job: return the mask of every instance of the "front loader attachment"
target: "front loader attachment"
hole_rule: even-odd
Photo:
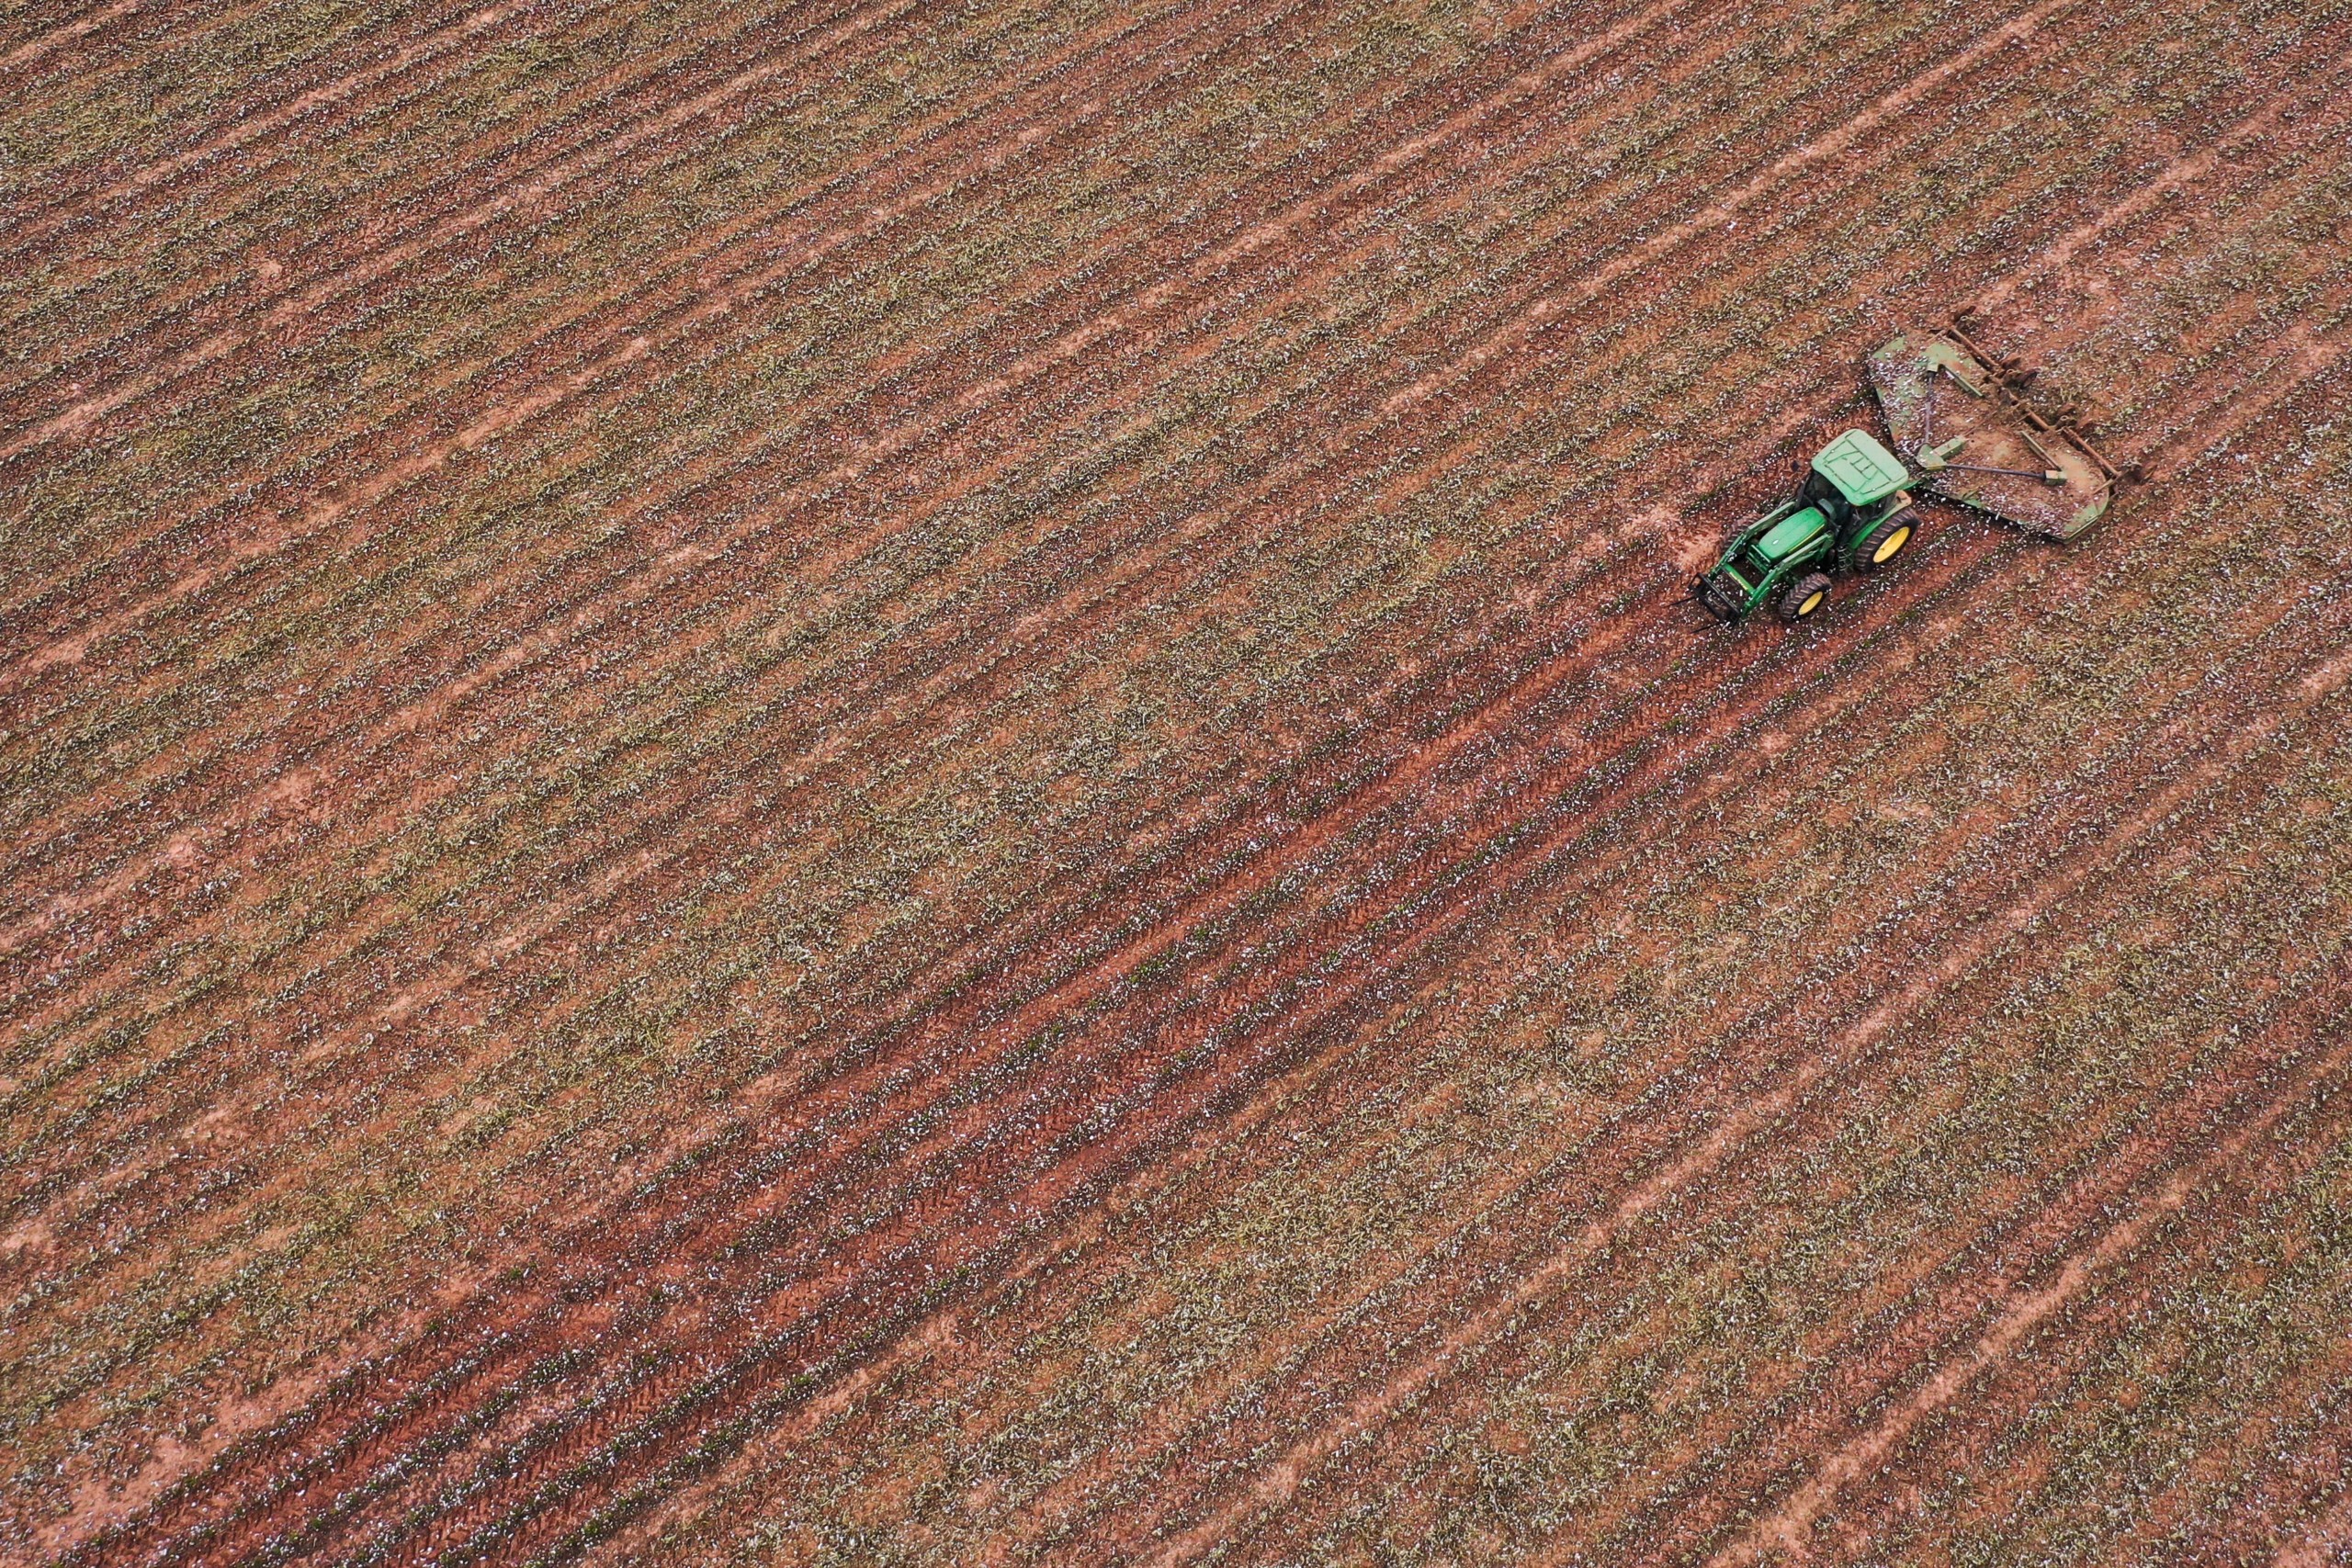
[[[1905,332],[1880,347],[1868,359],[1869,373],[1893,443],[1909,463],[1927,473],[1923,487],[1946,499],[1981,510],[2030,531],[2063,540],[2082,533],[2106,511],[2120,473],[2064,416],[2042,412],[2023,395],[2031,374],[1980,348],[1956,322],[1939,333]]]

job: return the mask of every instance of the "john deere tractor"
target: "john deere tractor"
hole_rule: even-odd
[[[1840,434],[1815,457],[1799,493],[1737,533],[1714,568],[1692,584],[1693,595],[1713,617],[1736,623],[1764,605],[1791,624],[1814,615],[1826,602],[1836,571],[1869,573],[1887,564],[1909,544],[1919,525],[1909,487],[2048,538],[2073,540],[2106,513],[2119,484],[2144,477],[2136,466],[2119,468],[2086,438],[2072,403],[2046,409],[2027,394],[2039,374],[2020,358],[1996,355],[1972,336],[1965,310],[1939,330],[1908,329],[1871,353],[1867,367],[1894,451],[1858,429]]]
[[[1864,431],[1851,429],[1835,439],[1814,458],[1799,494],[1766,513],[1735,536],[1715,568],[1692,583],[1693,595],[1710,615],[1725,623],[1736,622],[1768,605],[1781,621],[1793,624],[1815,614],[1831,594],[1833,571],[1871,573],[1893,560],[1908,545],[1919,523],[1907,487],[1914,478],[1902,461]]]

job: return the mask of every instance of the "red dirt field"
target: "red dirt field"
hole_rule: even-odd
[[[2352,6],[2324,0],[1340,6],[1318,0],[619,6],[0,2],[0,1561],[15,1563],[2315,1564],[2352,1562]],[[1961,302],[2148,478],[2065,547],[1938,506],[1917,548],[1801,627],[1709,628],[1684,584],[1822,439],[1869,424],[1863,354]]]

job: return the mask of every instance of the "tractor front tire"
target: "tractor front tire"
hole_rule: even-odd
[[[1775,615],[1784,623],[1793,625],[1814,615],[1826,603],[1832,588],[1831,579],[1824,573],[1813,572],[1799,578],[1781,592],[1774,604]]]
[[[1848,555],[1848,570],[1860,574],[1871,574],[1891,562],[1908,546],[1917,533],[1919,518],[1915,507],[1902,506],[1883,518],[1856,541]]]

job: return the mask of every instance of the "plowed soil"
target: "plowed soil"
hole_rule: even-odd
[[[2352,1556],[2352,6],[2335,0],[1443,3],[622,4],[0,4],[0,1562],[54,1563],[2323,1563]],[[2064,547],[1936,504],[1914,548],[1801,627],[1712,628],[1684,585],[1821,441],[1874,422],[1863,355],[1973,300],[1979,341],[2030,360],[2142,481]]]

